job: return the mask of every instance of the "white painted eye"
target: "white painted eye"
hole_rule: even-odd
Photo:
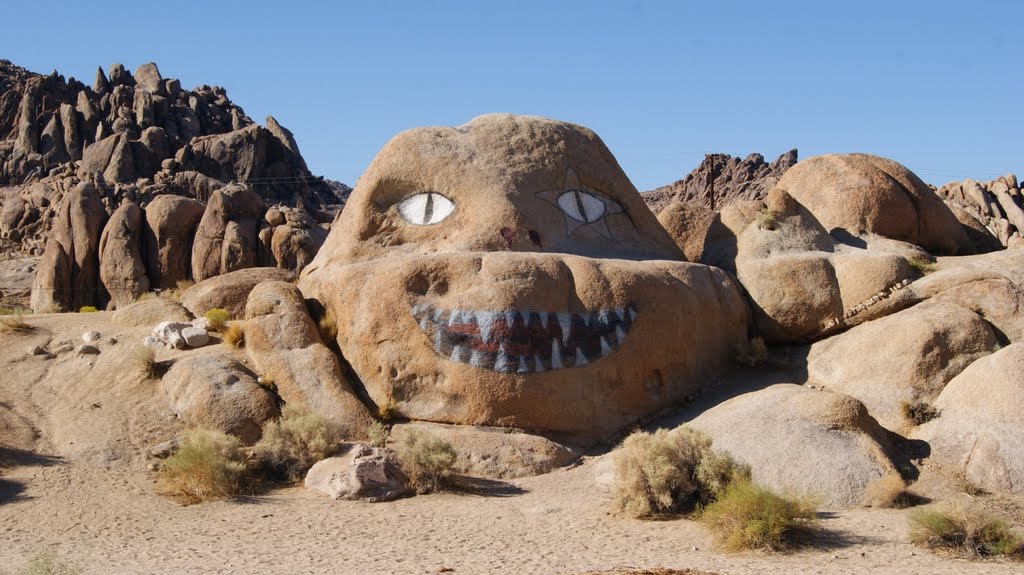
[[[579,190],[568,190],[560,195],[557,199],[557,204],[562,211],[571,218],[583,223],[592,223],[598,220],[604,216],[607,209],[605,201],[598,197],[585,191]]]
[[[408,197],[398,204],[398,213],[408,222],[415,225],[431,225],[439,223],[450,215],[455,209],[454,203],[444,196],[435,192],[421,192]]]

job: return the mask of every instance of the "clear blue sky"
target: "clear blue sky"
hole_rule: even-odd
[[[675,181],[698,164],[706,152],[761,153],[770,159],[795,146],[803,158],[822,153],[862,151],[892,157],[934,184],[967,177],[985,180],[1010,171],[1024,172],[1024,2],[1018,1],[681,1],[634,0],[599,2],[514,1],[204,2],[47,2],[45,9],[28,2],[4,3],[0,56],[42,74],[55,69],[91,83],[97,66],[120,62],[130,69],[155,60],[164,76],[181,78],[183,85],[218,84],[259,123],[269,113],[293,131],[312,171],[352,184],[385,141],[402,129],[423,125],[457,125],[488,111],[538,114],[587,125],[605,140],[639,190]]]

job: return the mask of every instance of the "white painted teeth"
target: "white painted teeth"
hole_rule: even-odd
[[[618,345],[621,345],[625,338],[625,334],[621,326],[616,326],[616,331],[617,341]]]
[[[454,310],[451,314],[448,321],[448,326],[454,325],[455,323],[459,323],[463,313],[459,310]]]
[[[545,371],[545,369],[541,358],[539,354],[534,356],[535,368],[534,368],[536,372],[541,372]]]
[[[450,358],[452,361],[462,363],[462,347],[457,345],[453,347],[453,349]]]
[[[580,366],[588,364],[589,362],[585,354],[581,349],[577,349],[576,354],[576,366]]]
[[[566,313],[558,313],[557,315],[558,321],[561,327],[562,333],[562,339],[564,344],[568,345],[570,336],[571,320],[571,316]]]
[[[477,350],[473,350],[470,357],[469,364],[477,367],[481,367],[483,363],[482,358],[482,354]]]
[[[476,312],[476,320],[479,330],[481,340],[486,343],[490,341],[490,336],[494,320],[494,313],[490,312]]]
[[[602,357],[611,354],[612,350],[607,341],[605,337],[601,337],[600,340]]]
[[[558,340],[553,338],[552,341],[552,346],[551,363],[552,369],[559,369],[564,367],[562,359],[561,352]]]
[[[526,359],[526,355],[519,355],[519,364],[517,372],[520,373],[528,373],[531,371]]]

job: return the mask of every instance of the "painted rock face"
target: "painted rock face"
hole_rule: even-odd
[[[374,403],[402,417],[447,423],[513,426],[537,432],[583,438],[602,437],[694,391],[734,359],[746,336],[747,310],[735,285],[718,269],[683,262],[681,254],[598,137],[583,127],[536,117],[490,115],[456,128],[420,128],[401,133],[386,145],[360,179],[344,211],[314,262],[305,271],[299,286],[307,297],[317,298],[337,318],[339,347]]]

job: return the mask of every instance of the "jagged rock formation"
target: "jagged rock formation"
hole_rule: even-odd
[[[766,163],[762,154],[753,153],[743,159],[725,154],[711,154],[694,170],[684,178],[668,185],[645,192],[643,196],[651,210],[657,214],[672,202],[700,203],[712,207],[708,192],[709,175],[713,174],[714,190],[714,211],[718,210],[738,200],[762,200],[788,169],[797,163],[798,151],[792,148],[771,163]]]
[[[935,191],[951,209],[962,225],[977,251],[984,252],[992,251],[1024,242],[1024,201],[1015,175],[1011,173],[991,181],[980,183],[970,179],[959,182],[946,183]]]
[[[351,190],[345,185],[311,175],[292,133],[268,115],[265,127],[255,124],[221,87],[204,85],[192,90],[182,89],[179,80],[164,78],[155,63],[144,64],[131,73],[118,63],[98,72],[92,86],[56,73],[44,77],[0,60],[0,248],[6,256],[43,255],[32,297],[34,309],[76,309],[82,305],[124,305],[146,288],[174,288],[179,281],[198,280],[245,267],[277,265],[298,272],[312,259],[326,236],[329,224]],[[275,206],[281,221],[265,222],[266,206]],[[117,211],[122,215],[110,221],[117,229],[104,230],[102,224]],[[83,228],[85,221],[99,223],[99,229]],[[88,204],[89,214],[79,214],[84,202]]]

